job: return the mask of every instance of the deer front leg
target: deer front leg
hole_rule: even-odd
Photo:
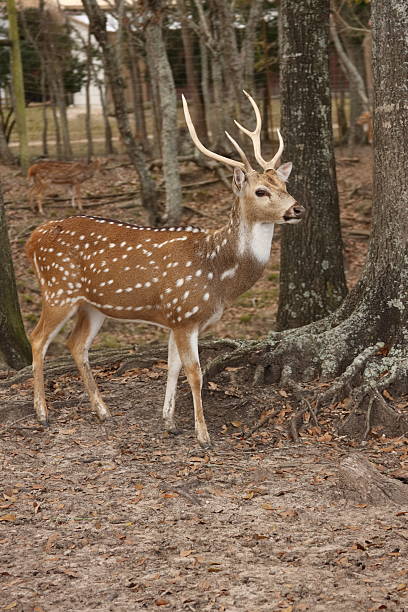
[[[205,448],[211,447],[211,442],[204,417],[201,394],[202,382],[202,373],[199,360],[198,347],[198,329],[194,328],[189,330],[174,330],[174,335],[180,357],[192,392],[193,398],[195,422],[195,429],[198,441],[201,446]]]
[[[179,375],[182,365],[173,332],[171,331],[169,336],[168,349],[168,373],[165,398],[163,409],[163,418],[166,431],[176,434],[177,430],[174,417],[177,385]]]

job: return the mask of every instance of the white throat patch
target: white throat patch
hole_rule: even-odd
[[[274,229],[274,224],[269,224],[255,223],[252,228],[248,242],[248,247],[258,262],[264,265],[269,261],[272,241]]]

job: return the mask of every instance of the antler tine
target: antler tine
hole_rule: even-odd
[[[236,149],[245,165],[246,169],[249,171],[253,171],[253,170],[244,152],[235,139],[226,131],[225,132],[225,133],[227,137],[234,146]]]
[[[234,160],[220,155],[211,151],[204,146],[198,138],[189,111],[187,102],[183,94],[182,99],[185,118],[188,129],[191,137],[193,141],[196,146],[204,155],[229,166],[236,167],[243,169],[247,167],[245,163]]]
[[[271,169],[275,169],[275,167],[281,156],[284,148],[284,144],[279,128],[277,128],[277,132],[279,140],[279,147],[277,152],[273,158],[270,162],[268,162],[266,168],[265,166],[265,170]]]
[[[259,109],[254,99],[243,89],[243,92],[249,100],[255,112],[256,120],[256,126],[254,131],[251,131],[245,128],[235,120],[235,123],[241,131],[249,136],[253,143],[255,157],[260,166],[266,171],[271,169],[275,169],[275,166],[282,154],[284,145],[279,128],[277,130],[279,141],[279,147],[278,151],[273,158],[269,161],[264,160],[261,154],[260,132],[262,123],[262,121]]]
[[[254,149],[254,153],[256,160],[263,169],[266,169],[267,162],[262,158],[261,154],[260,133],[261,129],[262,121],[259,109],[254,99],[243,89],[243,92],[249,100],[254,110],[256,118],[256,126],[254,131],[251,131],[244,127],[238,122],[235,119],[234,121],[238,128],[244,133],[249,136],[252,141]]]

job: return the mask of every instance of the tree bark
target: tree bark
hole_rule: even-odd
[[[0,361],[15,369],[20,369],[31,363],[31,348],[26,336],[19,306],[10,246],[8,235],[4,204],[2,193],[0,189],[0,293],[1,297],[0,304]]]
[[[347,292],[343,266],[342,249],[331,120],[331,106],[328,65],[328,34],[329,0],[307,0],[295,4],[287,0],[281,2],[281,93],[282,99],[281,118],[283,134],[286,145],[285,157],[294,163],[294,172],[290,182],[290,192],[307,210],[306,218],[300,225],[283,228],[281,261],[280,294],[277,320],[279,329],[298,327],[324,317],[339,306]]]
[[[149,62],[154,66],[158,81],[159,99],[161,114],[161,134],[163,169],[166,190],[165,209],[165,217],[166,223],[173,225],[178,223],[181,215],[182,195],[177,155],[178,149],[178,136],[177,105],[175,85],[162,35],[162,0],[144,0],[147,11],[146,16],[148,20],[145,30],[147,57]]]
[[[123,80],[118,62],[116,57],[114,48],[109,44],[106,29],[106,17],[97,4],[95,0],[83,0],[84,8],[90,23],[91,32],[95,37],[101,47],[106,75],[111,88],[112,96],[118,128],[130,159],[138,174],[141,186],[142,198],[142,203],[148,215],[150,225],[156,225],[160,220],[160,214],[158,208],[158,194],[156,185],[148,169],[143,151],[134,138],[130,126],[127,114]]]

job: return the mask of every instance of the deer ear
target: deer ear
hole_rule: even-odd
[[[281,165],[276,171],[277,174],[280,179],[285,182],[287,181],[291,173],[292,169],[292,162],[288,162],[286,163]]]
[[[232,185],[234,193],[238,196],[240,195],[245,183],[247,179],[245,172],[240,168],[235,167],[233,171],[233,181]]]

